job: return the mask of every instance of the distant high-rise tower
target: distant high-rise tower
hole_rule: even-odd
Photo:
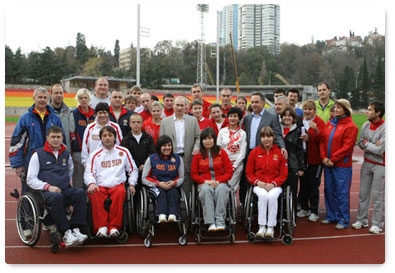
[[[234,5],[225,6],[220,13],[220,47],[230,43],[229,38],[229,33],[232,33],[234,49],[245,49],[257,46],[267,46],[271,52],[277,55],[279,51],[280,31],[280,6],[271,4],[261,4],[257,5],[251,4],[240,5],[232,4]]]
[[[196,9],[200,12],[201,34],[201,38],[199,41],[198,49],[197,72],[197,81],[201,86],[205,86],[207,83],[207,79],[206,60],[206,54],[204,44],[205,46],[205,40],[204,35],[205,37],[204,24],[204,13],[208,12],[209,10],[209,5],[207,4],[198,4]]]
[[[254,5],[248,4],[250,5],[239,5],[239,12],[239,49],[243,49],[251,47],[262,46],[267,46],[272,53],[278,54],[280,45],[280,6],[272,4],[264,4]]]

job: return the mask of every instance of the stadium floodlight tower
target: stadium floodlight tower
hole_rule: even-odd
[[[204,29],[204,13],[207,13],[209,10],[209,5],[207,4],[198,4],[196,9],[200,12],[201,32],[201,38],[199,42],[198,48],[197,73],[197,83],[198,83],[203,87],[207,84],[207,80],[206,61],[206,54],[204,46],[204,42],[205,42],[204,38],[205,34]]]

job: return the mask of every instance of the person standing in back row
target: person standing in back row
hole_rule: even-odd
[[[330,109],[334,106],[334,102],[330,97],[331,89],[330,89],[328,84],[324,82],[320,82],[318,85],[318,91],[319,99],[315,101],[316,105],[316,113],[326,124],[330,119],[331,115],[331,111]]]
[[[352,224],[352,228],[359,229],[368,226],[368,217],[371,198],[373,206],[372,221],[372,225],[368,232],[377,234],[381,232],[384,226],[385,182],[385,123],[383,119],[385,112],[385,105],[381,102],[375,101],[369,104],[366,114],[368,121],[362,125],[358,145],[364,152],[364,161],[361,168],[361,176],[359,195],[359,204],[357,218],[356,222]]]
[[[95,83],[95,92],[92,96],[91,94],[90,106],[93,108],[95,108],[98,103],[101,102],[108,103],[106,104],[110,105],[110,100],[108,92],[109,92],[109,84],[107,78],[103,77],[101,77],[97,79]]]
[[[348,100],[344,99],[340,99],[335,102],[334,114],[335,116],[333,120],[327,123],[323,134],[323,138],[320,144],[320,150],[322,162],[324,166],[324,187],[325,205],[327,214],[325,219],[320,222],[323,224],[336,224],[335,229],[343,229],[349,227],[350,217],[350,191],[352,180],[352,156],[358,133],[358,128],[352,120],[352,109]]]

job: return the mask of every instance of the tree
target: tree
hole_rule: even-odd
[[[76,59],[82,67],[89,58],[89,50],[87,46],[86,47],[85,35],[82,34],[78,32],[77,34],[76,43]]]
[[[362,89],[361,98],[361,102],[363,104],[358,106],[366,108],[368,104],[368,97],[371,90],[371,81],[369,75],[366,58],[364,58],[361,75],[361,91]]]
[[[119,40],[116,40],[114,50],[113,63],[113,67],[115,68],[119,67],[119,63],[120,49]]]

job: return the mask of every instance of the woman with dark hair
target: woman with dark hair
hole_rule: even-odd
[[[191,167],[191,178],[198,187],[199,197],[203,212],[204,223],[209,226],[207,231],[221,231],[225,229],[226,205],[228,201],[230,188],[227,183],[231,178],[233,174],[231,162],[226,151],[222,149],[216,144],[217,140],[216,134],[213,128],[209,127],[201,131],[200,140],[200,152],[193,157]]]
[[[261,144],[251,151],[249,155],[246,167],[246,176],[249,183],[254,186],[253,191],[258,197],[258,219],[259,229],[255,236],[274,238],[274,228],[277,224],[278,198],[282,191],[282,184],[286,181],[288,173],[288,167],[287,160],[282,156],[280,148],[274,143],[275,135],[272,128],[267,125],[260,130],[260,135]]]
[[[232,164],[232,168],[234,173],[231,179],[228,183],[233,189],[236,194],[239,187],[240,180],[243,169],[243,162],[246,154],[247,144],[247,137],[245,131],[241,129],[239,124],[242,119],[242,110],[237,107],[231,107],[228,112],[227,116],[229,121],[229,126],[223,128],[219,131],[217,140],[217,144],[227,152]]]
[[[303,142],[301,138],[301,128],[297,126],[297,116],[296,112],[292,106],[287,106],[280,115],[281,119],[281,125],[282,133],[285,143],[286,148],[288,153],[288,176],[285,184],[290,186],[291,188],[293,199],[293,204],[297,204],[297,200],[298,184],[299,177],[303,176],[306,169],[305,157],[305,153],[303,147]]]
[[[154,192],[157,197],[156,215],[158,216],[159,223],[166,222],[175,222],[179,216],[179,201],[180,195],[179,186],[184,182],[184,164],[182,158],[177,154],[173,153],[173,147],[171,138],[167,135],[163,135],[158,138],[156,145],[156,154],[151,154],[145,162],[142,174],[142,183],[150,188],[151,191]]]

